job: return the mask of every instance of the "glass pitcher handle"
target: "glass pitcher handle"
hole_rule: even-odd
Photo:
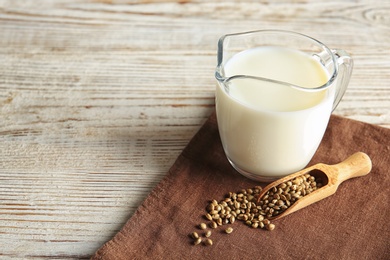
[[[332,111],[336,109],[337,106],[341,100],[346,90],[351,77],[353,66],[353,61],[349,54],[343,50],[335,49],[337,50],[332,50],[332,51],[336,58],[338,63],[338,67],[339,71],[338,71],[336,91]]]

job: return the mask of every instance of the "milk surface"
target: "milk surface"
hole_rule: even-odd
[[[314,88],[324,85],[330,77],[327,72],[319,62],[307,54],[294,50],[278,47],[259,47],[236,54],[224,65],[224,73],[226,77],[241,75],[261,77],[272,81],[237,77],[224,84],[219,83],[216,90],[216,104],[218,124],[221,138],[226,155],[233,165],[243,174],[255,179],[259,176],[273,179],[299,170],[305,167],[312,157],[318,147],[326,128],[332,108],[333,94],[327,90],[316,92],[305,92],[278,82],[284,82],[294,85],[309,88]]]

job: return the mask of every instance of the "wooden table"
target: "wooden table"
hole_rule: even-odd
[[[349,88],[335,114],[390,128],[390,3],[386,1],[293,1],[289,3],[270,3],[266,1],[213,1],[207,0],[189,1],[60,0],[0,1],[0,258],[87,258],[118,231],[156,184],[161,180],[184,147],[214,109],[216,50],[218,38],[227,33],[269,28],[292,30],[310,35],[333,47],[347,50],[354,57],[355,67]]]

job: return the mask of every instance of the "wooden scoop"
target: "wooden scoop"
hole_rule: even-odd
[[[273,182],[266,186],[259,195],[258,201],[272,188],[284,182],[286,182],[304,174],[308,173],[316,178],[321,178],[323,185],[322,187],[302,197],[289,206],[286,210],[275,216],[268,219],[272,220],[276,220],[321,200],[334,194],[339,186],[342,182],[351,178],[367,175],[371,171],[372,165],[371,161],[368,155],[362,152],[357,152],[342,162],[335,165],[317,164]]]

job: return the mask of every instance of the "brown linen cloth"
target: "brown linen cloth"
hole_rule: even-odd
[[[390,129],[380,127],[336,116],[332,116],[325,135],[317,152],[309,165],[319,163],[336,164],[358,151],[366,152],[371,158],[373,166],[371,173],[365,176],[348,180],[340,185],[338,191],[333,195],[310,206],[274,222],[276,226],[275,230],[252,229],[240,221],[212,230],[211,240],[215,243],[211,246],[193,245],[189,234],[194,231],[203,234],[196,226],[202,222],[209,223],[203,217],[207,203],[212,199],[222,200],[229,191],[239,191],[243,188],[251,188],[259,184],[240,175],[230,166],[223,151],[219,136],[214,112],[183,151],[169,171],[166,177],[157,185],[118,234],[96,252],[92,259],[355,259],[390,259],[389,205],[390,185]],[[224,233],[224,229],[229,226],[235,230],[230,234]]]

